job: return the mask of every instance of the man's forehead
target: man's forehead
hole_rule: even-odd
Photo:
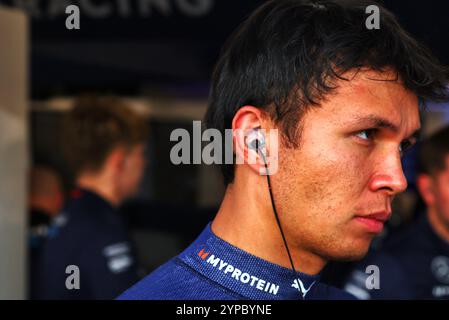
[[[354,77],[349,80],[340,80],[338,84],[338,88],[335,94],[322,104],[330,107],[329,111],[338,116],[345,122],[376,122],[379,126],[392,129],[393,131],[404,126],[412,127],[417,130],[420,126],[419,105],[418,97],[415,94],[404,87],[400,80],[394,78],[395,72],[386,72],[382,73],[373,71],[362,71],[352,76]]]
[[[345,76],[346,80],[339,80],[338,85],[343,93],[361,94],[370,95],[374,97],[393,91],[408,91],[405,87],[401,79],[395,71],[389,69],[385,71],[379,71],[367,70],[356,72],[357,73],[352,72]]]

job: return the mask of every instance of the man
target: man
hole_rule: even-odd
[[[28,203],[30,215],[29,220],[30,229],[29,234],[29,296],[32,300],[36,295],[36,279],[39,275],[38,266],[38,262],[41,255],[41,249],[48,235],[50,229],[49,227],[53,218],[60,212],[64,202],[64,193],[61,179],[55,170],[48,166],[40,165],[33,167],[30,173],[29,182]]]
[[[373,3],[362,1],[329,1],[273,0],[263,5],[242,25],[225,47],[213,77],[211,99],[206,118],[208,127],[223,130],[231,128],[236,132],[255,132],[256,140],[233,137],[235,157],[256,158],[243,164],[222,166],[227,189],[221,206],[214,220],[190,247],[123,294],[120,299],[344,299],[352,297],[319,282],[319,273],[328,261],[359,259],[364,256],[374,236],[379,233],[391,213],[390,204],[393,196],[407,188],[401,165],[401,153],[415,142],[415,133],[420,129],[418,98],[441,98],[444,94],[445,75],[437,62],[400,27],[391,13],[380,7],[380,30],[367,30],[365,8]],[[268,165],[267,157],[275,158],[270,137],[260,134],[279,128],[280,135],[277,172],[267,178],[259,173]]]
[[[40,165],[32,168],[29,181],[28,205],[30,209],[30,224],[32,228],[42,226],[48,226],[52,218],[60,212],[64,202],[64,193],[61,180],[58,174],[50,167]]]
[[[43,250],[38,299],[111,299],[138,280],[136,261],[122,221],[116,208],[127,198],[133,195],[137,190],[144,166],[144,157],[143,152],[146,133],[143,121],[122,103],[110,98],[96,99],[81,99],[69,113],[64,124],[63,143],[64,150],[68,163],[73,170],[77,187],[73,192],[61,215],[57,217],[52,234],[48,239]]]
[[[401,233],[392,237],[386,241],[381,250],[373,254],[357,267],[350,277],[346,285],[347,290],[362,299],[449,299],[449,189],[448,185],[449,171],[449,127],[446,127],[425,140],[420,146],[419,155],[420,171],[417,177],[417,186],[420,194],[427,207],[426,214],[420,215],[416,221]],[[369,265],[376,265],[379,269],[379,288],[368,290],[365,283],[367,278],[364,272]]]

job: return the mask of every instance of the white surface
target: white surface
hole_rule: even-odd
[[[27,56],[28,52],[27,45],[27,22],[25,16],[18,11],[7,9],[0,7],[0,299],[20,299],[25,298],[26,271],[26,225],[27,221],[26,210],[26,173],[28,164],[27,139]]]

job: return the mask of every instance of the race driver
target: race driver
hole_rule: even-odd
[[[422,142],[419,152],[419,173],[417,177],[417,186],[420,194],[427,207],[426,211],[421,213],[415,222],[414,222],[403,231],[387,240],[380,250],[372,254],[359,264],[351,274],[345,286],[346,290],[361,299],[449,299],[449,165],[449,127],[445,127]],[[375,288],[369,288],[365,285],[367,278],[363,271],[370,265],[376,265],[379,271],[379,286]]]
[[[415,143],[420,126],[419,107],[421,99],[444,99],[447,72],[432,55],[401,28],[393,15],[379,4],[380,29],[367,28],[366,8],[374,3],[361,0],[336,1],[274,0],[265,3],[242,24],[225,46],[213,76],[209,108],[206,117],[207,127],[220,130],[223,134],[226,129],[247,132],[256,139],[232,139],[235,156],[254,157],[258,161],[221,165],[227,188],[221,205],[215,218],[188,248],[121,295],[120,299],[351,299],[350,295],[319,282],[319,273],[329,260],[351,260],[363,258],[373,237],[382,231],[383,224],[390,216],[392,198],[406,189],[407,183],[401,167],[401,154]],[[261,175],[274,146],[268,136],[272,129],[279,130],[278,169],[275,174]]]

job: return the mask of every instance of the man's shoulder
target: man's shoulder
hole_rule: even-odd
[[[231,300],[239,298],[220,286],[207,279],[182,262],[179,257],[175,257],[158,268],[139,282],[120,295],[117,299],[120,300],[208,300],[210,299]]]
[[[119,239],[127,239],[127,235],[125,226],[118,212],[114,209],[100,202],[101,205],[96,204],[95,202],[88,199],[73,199],[67,204],[59,215],[59,220],[63,222],[55,224],[61,233],[65,233],[70,234],[70,237],[76,236],[80,234],[87,235],[91,235],[88,237],[91,242],[93,237],[96,239],[109,238],[116,239],[118,236]]]

